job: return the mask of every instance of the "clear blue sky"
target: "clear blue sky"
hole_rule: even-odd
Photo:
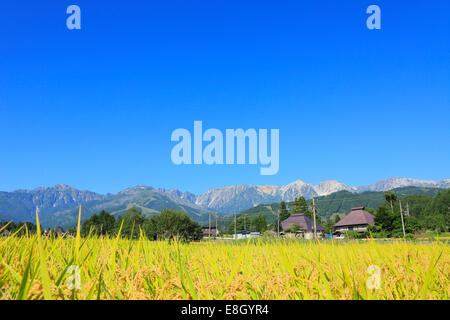
[[[135,185],[148,185],[200,193],[211,187],[240,184],[286,184],[297,179],[313,183],[332,178],[353,185],[362,185],[393,176],[433,179],[450,178],[450,18],[449,1],[211,1],[30,1],[16,0],[1,3],[0,19],[0,190],[7,191],[62,183],[102,193],[113,192]],[[175,166],[170,160],[171,132],[177,128],[192,129],[194,120],[202,120],[205,128],[280,128],[280,170],[276,176],[260,176],[259,165],[231,166]],[[74,3],[81,7],[82,30],[72,32],[66,28],[66,7]],[[381,30],[367,30],[365,9],[372,3],[381,6]]]

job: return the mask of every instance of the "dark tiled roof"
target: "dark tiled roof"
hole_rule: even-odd
[[[302,230],[307,231],[313,231],[314,227],[314,222],[302,213],[295,213],[297,214],[292,214],[285,220],[281,222],[281,226],[283,230],[287,230],[291,224],[296,224],[302,227]],[[325,229],[320,224],[316,223],[316,230],[319,231],[324,231]]]
[[[360,207],[353,207],[350,213],[341,220],[336,223],[333,227],[345,226],[356,225],[374,225],[374,216],[368,212],[364,210],[366,208],[362,206]]]

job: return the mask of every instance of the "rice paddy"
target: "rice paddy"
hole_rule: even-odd
[[[436,241],[427,244],[409,243],[402,241],[386,244],[373,241],[357,242],[284,240],[261,240],[218,242],[212,241],[185,243],[174,241],[149,241],[141,235],[140,239],[93,237],[69,239],[39,237],[35,235],[17,237],[16,235],[0,238],[0,299],[329,299],[448,299],[449,285],[449,246],[445,243]]]

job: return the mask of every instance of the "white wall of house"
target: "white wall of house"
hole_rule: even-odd
[[[337,227],[336,226],[335,231],[343,232],[352,231],[363,232],[367,231],[367,225],[357,225],[353,226],[347,226]]]

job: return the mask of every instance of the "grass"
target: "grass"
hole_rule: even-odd
[[[142,234],[139,240],[94,237],[70,239],[54,238],[42,238],[35,235],[19,237],[13,236],[0,238],[0,299],[323,299],[448,299],[449,283],[449,248],[446,243],[438,242],[427,244],[398,242],[387,244],[372,241],[360,242],[278,240],[183,243],[145,240]],[[66,284],[71,275],[67,271],[72,264],[79,266],[82,287],[78,290],[69,289]],[[378,266],[381,272],[379,290],[368,287],[369,269],[371,265]]]
[[[306,241],[271,239],[240,241],[211,241],[190,243],[147,240],[141,230],[138,240],[120,238],[121,227],[116,238],[91,236],[80,238],[80,206],[76,238],[70,239],[30,235],[26,229],[25,236],[17,236],[18,232],[0,239],[0,299],[228,299],[437,299],[448,300],[449,284],[449,248],[447,242],[435,241],[423,244],[400,241],[387,243],[372,241]],[[40,235],[39,215],[36,210],[37,231]],[[78,288],[73,286],[77,277],[81,280]]]

